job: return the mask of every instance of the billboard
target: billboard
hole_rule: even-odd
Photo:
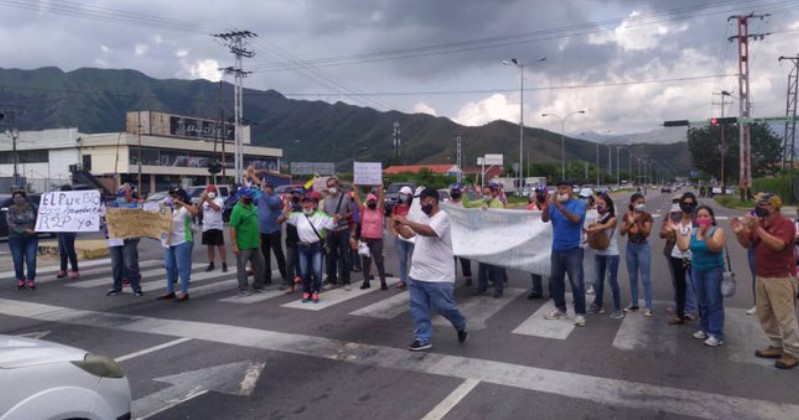
[[[331,175],[335,175],[335,164],[332,162],[291,162],[290,171],[292,175],[311,175],[316,174],[322,176]]]
[[[226,122],[224,126],[217,121],[202,120],[178,116],[170,116],[170,134],[177,137],[199,138],[208,140],[219,139],[223,139],[229,141],[233,141],[235,137],[235,126]]]

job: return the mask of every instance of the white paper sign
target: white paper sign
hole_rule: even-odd
[[[85,191],[59,191],[42,194],[39,205],[35,232],[87,232],[98,231],[100,227],[99,219],[101,210],[101,200],[99,192],[95,190]]]
[[[367,186],[368,185],[382,185],[382,162],[354,162],[353,175],[353,180],[354,184]]]

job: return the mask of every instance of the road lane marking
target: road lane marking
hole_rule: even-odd
[[[347,291],[341,286],[336,289],[325,291],[320,294],[320,300],[318,303],[302,302],[302,300],[298,300],[282,305],[282,307],[318,311],[370,293],[380,289],[373,284],[371,288],[367,289],[359,289],[357,283],[351,290]],[[390,277],[386,279],[387,286],[392,286],[400,280],[398,278]]]
[[[81,261],[79,265],[81,267],[91,267],[104,265],[111,264],[111,259],[103,259],[101,260]],[[60,266],[58,265],[49,266],[37,267],[36,272],[38,276],[48,273],[52,273],[56,272],[60,270]],[[13,279],[15,276],[15,271],[11,270],[13,271],[0,272],[0,279]]]
[[[525,293],[528,290],[519,288],[505,288],[502,297],[496,298],[487,295],[474,297],[463,303],[458,305],[458,309],[466,318],[469,331],[476,331],[485,329],[487,320],[497,313],[508,304],[519,296]],[[448,320],[439,315],[434,319],[433,324],[441,326],[450,326],[451,324]]]
[[[576,328],[573,323],[573,320],[567,317],[559,320],[548,320],[544,318],[545,315],[556,309],[553,298],[546,302],[534,313],[510,333],[516,334],[532,336],[562,340],[566,340],[572,331]],[[568,293],[565,296],[567,307],[567,313],[571,308],[572,295]]]
[[[81,278],[99,274],[107,274],[109,277],[88,280],[66,280],[65,285],[69,287],[82,288],[88,288],[113,284],[113,270],[112,266],[107,266],[105,267],[86,271],[81,271]],[[159,260],[148,260],[140,262],[139,269],[144,268],[151,267],[163,264],[163,262]],[[141,272],[142,277],[150,272],[150,275],[165,272],[164,268]]]
[[[181,344],[186,342],[191,341],[191,338],[184,337],[144,349],[115,358],[115,361],[119,362],[123,362],[138,357],[158,351]]]
[[[350,313],[350,315],[383,319],[392,319],[399,315],[408,311],[408,306],[410,298],[410,294],[404,291],[395,295],[359,309]]]
[[[478,381],[580,399],[613,406],[711,419],[724,418],[750,418],[795,419],[799,405],[692,390],[689,386],[672,387],[548,369],[490,360],[435,353],[413,354],[403,349],[297,334],[271,331],[230,325],[137,316],[84,310],[0,298],[0,314],[43,321],[187,338],[320,358],[373,367],[410,371]]]
[[[481,382],[475,379],[467,379],[435,407],[420,420],[441,420],[464,398]]]

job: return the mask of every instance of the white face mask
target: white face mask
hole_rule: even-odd
[[[680,207],[679,203],[674,203],[671,208],[671,211],[674,212],[680,212],[682,211]]]
[[[642,203],[634,206],[635,211],[639,212],[643,212],[646,208],[646,205]]]
[[[328,188],[329,195],[335,195],[337,192],[337,188],[336,187],[332,187]]]
[[[303,208],[303,212],[304,214],[309,216],[313,214],[314,213],[314,209],[312,208]]]
[[[213,199],[216,197],[216,193],[212,192],[210,192],[207,194],[208,198]]]
[[[562,203],[569,201],[569,196],[566,194],[558,194],[557,196],[557,200]]]

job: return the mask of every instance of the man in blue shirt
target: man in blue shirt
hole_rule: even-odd
[[[280,224],[277,219],[282,215],[283,203],[279,194],[274,192],[274,187],[271,181],[259,178],[253,171],[245,173],[253,182],[261,187],[261,195],[256,199],[259,227],[261,239],[261,249],[265,262],[265,279],[264,284],[268,285],[272,283],[271,275],[272,271],[271,266],[271,257],[270,252],[274,253],[280,274],[283,279],[283,286],[292,286],[287,276],[285,258],[281,242],[282,230]]]
[[[542,221],[546,223],[551,221],[553,228],[553,238],[551,260],[550,291],[553,297],[556,308],[544,317],[551,320],[566,318],[565,283],[565,276],[568,272],[575,305],[575,312],[574,325],[584,327],[586,310],[583,277],[583,251],[581,247],[582,229],[586,211],[585,203],[573,197],[573,182],[564,180],[558,184],[558,193],[555,198],[548,194],[542,210]]]

